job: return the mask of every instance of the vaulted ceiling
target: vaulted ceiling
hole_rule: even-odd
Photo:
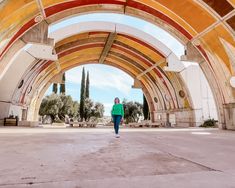
[[[103,13],[108,12],[124,14],[140,18],[150,22],[164,29],[175,37],[186,47],[190,42],[203,58],[203,61],[199,62],[206,74],[213,91],[215,95],[221,104],[235,102],[235,92],[229,83],[230,78],[235,75],[235,8],[235,0],[185,0],[181,1],[169,0],[71,0],[19,0],[15,1],[11,0],[3,0],[0,4],[0,77],[4,74],[9,66],[10,58],[15,52],[10,50],[15,46],[22,47],[17,42],[22,41],[22,37],[25,33],[44,21],[49,25],[56,22],[73,15],[101,12]],[[57,42],[55,45],[55,52],[58,54],[61,70],[64,71],[74,66],[81,64],[94,62],[108,64],[122,69],[135,78],[138,77],[146,90],[151,91],[152,97],[157,96],[161,105],[158,106],[152,105],[156,108],[168,109],[189,107],[190,103],[187,97],[184,102],[179,96],[179,90],[186,91],[182,82],[176,73],[169,72],[165,72],[162,67],[166,65],[165,61],[143,74],[141,74],[147,70],[152,66],[167,57],[158,50],[145,42],[130,35],[126,35],[122,33],[116,33],[114,40],[107,54],[104,57],[104,52],[107,42],[112,33],[108,32],[93,31],[74,35]],[[20,91],[21,95],[16,92],[13,96],[20,96],[15,98],[20,103],[27,103],[25,97],[26,93],[33,86],[41,87],[51,80],[58,72],[56,64],[51,61],[39,60],[29,68],[34,72],[29,71],[24,74],[23,78],[29,81],[24,91]],[[165,95],[171,98],[170,103],[165,99]]]

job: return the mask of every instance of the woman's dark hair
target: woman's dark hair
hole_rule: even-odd
[[[114,101],[115,104],[117,102],[115,102],[117,99],[119,104],[120,103],[120,99],[117,97],[115,97]]]

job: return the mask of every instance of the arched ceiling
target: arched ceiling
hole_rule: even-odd
[[[1,51],[1,57],[14,41],[22,35],[25,31],[29,29],[40,21],[39,14],[50,23],[67,16],[68,12],[73,14],[76,13],[100,11],[118,12],[136,16],[140,16],[144,19],[157,18],[159,22],[166,24],[173,29],[172,33],[180,32],[186,39],[191,40],[201,39],[207,44],[207,48],[217,53],[220,58],[224,60],[230,70],[228,58],[224,50],[219,50],[219,47],[222,47],[218,38],[223,38],[233,45],[234,45],[234,27],[235,13],[234,9],[235,3],[233,0],[222,0],[218,1],[210,0],[189,0],[181,1],[167,0],[169,1],[161,0],[154,1],[150,0],[85,0],[63,1],[65,0],[19,0],[15,1],[7,0],[3,0],[0,5],[1,10],[0,15]]]
[[[208,61],[214,61],[207,56],[213,55],[218,62],[224,64],[220,66],[232,75],[234,74],[234,62],[232,61],[228,51],[232,51],[235,46],[234,36],[235,9],[234,11],[235,4],[234,0],[188,0],[180,1],[168,0],[170,1],[160,0],[155,1],[149,0],[75,0],[71,1],[59,0],[19,0],[15,1],[9,0],[3,0],[0,5],[0,60],[14,43],[18,39],[28,30],[37,24],[42,20],[45,19],[49,24],[71,15],[72,14],[79,14],[91,12],[116,12],[139,17],[159,25],[176,36],[183,42],[187,43],[189,41],[193,42]],[[0,68],[4,68],[5,65],[0,64]],[[224,47],[229,46],[229,48]]]
[[[230,78],[235,74],[234,54],[235,44],[235,0],[186,0],[182,1],[168,0],[101,0],[19,0],[15,1],[11,0],[2,0],[0,5],[0,79],[3,77],[11,59],[17,51],[12,48],[18,49],[24,46],[21,37],[35,26],[43,22],[48,25],[75,14],[83,14],[97,12],[109,12],[129,15],[143,19],[161,27],[173,35],[186,46],[190,43],[197,49],[204,58],[207,64],[204,70],[208,71],[208,77],[209,81],[213,86],[214,94],[220,101],[220,106],[224,103],[235,102],[235,91],[228,83]],[[152,64],[162,58],[167,57],[146,45],[144,45],[136,38],[122,34],[118,34],[105,62],[103,63],[109,63],[127,71],[135,76],[140,74],[146,70]],[[74,35],[64,40],[58,42],[55,47],[59,57],[60,67],[64,70],[75,65],[96,61],[102,52],[102,48],[109,33],[86,33],[81,35]],[[177,92],[184,87],[182,83],[175,73],[167,72],[163,72],[161,65],[144,74],[141,78],[142,83],[157,96],[162,102],[162,109],[178,108],[184,105],[179,100]],[[30,72],[24,74],[24,78],[28,78],[27,89],[33,83],[39,87],[44,87],[49,80],[59,72],[57,64],[50,61],[45,61],[39,60],[31,69],[37,68],[38,71]],[[167,101],[161,93],[169,95],[171,102]],[[14,97],[16,101],[25,103],[25,99]],[[23,96],[16,92],[13,96]],[[32,79],[29,78],[31,73]],[[44,75],[48,75],[47,79]]]
[[[120,34],[116,34],[110,50],[107,56],[103,62],[99,62],[104,48],[111,33],[107,32],[88,32],[86,33],[77,34],[59,41],[55,44],[55,49],[59,59],[57,64],[51,61],[40,61],[32,67],[30,67],[22,79],[27,83],[21,90],[17,90],[13,98],[16,103],[26,104],[31,102],[31,97],[36,97],[35,92],[40,95],[42,89],[43,91],[48,82],[53,82],[53,78],[62,71],[63,72],[73,67],[87,63],[101,63],[113,66],[125,71],[135,79],[138,78],[138,79],[142,85],[142,89],[148,90],[149,100],[153,100],[155,96],[159,102],[150,101],[150,105],[152,105],[152,111],[156,110],[160,110],[184,108],[190,108],[190,98],[187,97],[181,98],[178,91],[183,90],[187,93],[187,91],[180,77],[175,73],[166,72],[162,69],[166,64],[164,55],[151,46],[140,40],[131,36]],[[33,88],[33,92],[31,93],[27,92]],[[157,66],[155,62],[161,62]],[[59,63],[59,71],[58,69],[58,65]]]

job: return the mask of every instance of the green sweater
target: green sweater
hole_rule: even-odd
[[[112,108],[111,114],[114,115],[122,115],[120,116],[124,117],[124,110],[123,105],[119,103],[120,104],[114,104]]]

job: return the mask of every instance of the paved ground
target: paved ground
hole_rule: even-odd
[[[53,187],[58,188],[62,187],[93,188],[159,188],[163,187],[186,188],[218,188],[235,187],[235,132],[225,131],[221,131],[214,129],[121,129],[121,138],[115,138],[111,129],[88,129],[62,128],[58,129],[38,128],[1,128],[0,130],[0,187],[14,188],[15,187]]]

